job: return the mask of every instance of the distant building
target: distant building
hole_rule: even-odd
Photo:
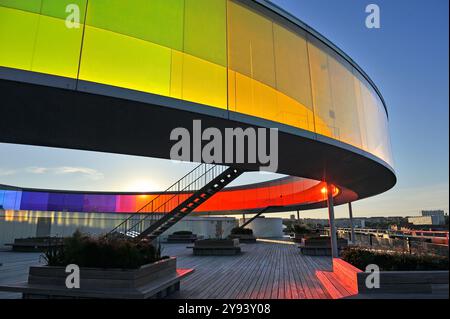
[[[422,210],[421,212],[421,216],[408,217],[408,222],[414,225],[444,225],[445,223],[445,215],[443,210]]]

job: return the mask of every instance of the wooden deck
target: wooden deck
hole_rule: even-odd
[[[331,271],[331,258],[325,257],[302,256],[299,249],[294,245],[266,242],[259,242],[255,244],[241,244],[243,254],[236,256],[193,256],[191,249],[186,248],[187,244],[166,244],[162,246],[162,255],[177,256],[177,266],[183,268],[194,268],[196,272],[181,282],[181,291],[171,296],[172,298],[195,299],[301,299],[309,298],[316,299],[330,298],[330,296],[316,276],[316,271]],[[27,280],[28,266],[39,263],[39,253],[22,253],[0,252],[0,263],[4,263],[0,268],[0,283],[8,283]],[[0,298],[20,298],[20,295],[0,292]]]

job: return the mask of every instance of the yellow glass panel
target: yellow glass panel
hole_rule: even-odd
[[[308,58],[306,38],[306,34],[298,29],[297,34],[277,24],[274,24],[274,37],[276,65],[276,71],[277,89],[281,92],[308,106],[312,109],[312,104],[311,89]]]
[[[362,147],[360,128],[356,96],[354,84],[354,78],[351,65],[333,53],[330,53],[329,57],[330,75],[332,90],[332,94],[335,117],[335,124],[337,128],[339,140],[358,147]]]
[[[296,127],[302,128],[310,131],[314,131],[314,116],[313,112],[310,108],[303,105],[294,99],[280,92],[277,92],[277,102],[279,110],[279,115],[276,120],[282,123]]]
[[[314,118],[313,114],[307,46],[304,33],[299,30],[299,35],[248,8],[229,0],[228,14],[229,38],[229,60],[230,70],[228,78],[229,100],[229,109],[238,112],[309,130],[314,132]]]
[[[235,93],[234,100],[235,110],[238,112],[247,114],[271,120],[275,120],[278,114],[278,111],[276,107],[277,101],[276,90],[260,82],[254,80],[249,77],[236,72],[231,77],[235,83]]]
[[[36,31],[38,26],[39,16],[40,15],[24,11],[2,7],[0,7],[0,41],[2,49],[0,51],[0,66],[27,70],[31,69],[33,51]]]
[[[80,71],[80,79],[90,81],[152,93],[168,96],[170,92],[171,60],[171,50],[165,47],[128,36],[96,28],[90,26],[86,26]]]
[[[361,143],[360,147],[364,150],[369,151],[368,146],[367,126],[365,122],[365,110],[363,93],[361,87],[361,83],[360,76],[357,70],[353,69],[354,90],[355,94],[356,103],[358,120],[360,124]]]
[[[286,124],[312,131],[314,130],[314,122],[312,108],[312,102],[309,66],[307,50],[306,35],[304,31],[298,30],[295,33],[287,28],[274,23],[274,39],[276,74],[276,84],[278,100],[278,107],[279,111],[282,115],[280,121]]]
[[[236,111],[236,72],[233,71],[228,68],[228,88],[227,86],[228,92],[228,110],[232,111]]]
[[[32,70],[34,71],[62,76],[73,78],[77,77],[78,68],[82,36],[82,25],[78,28],[67,28],[65,24],[65,20],[41,15],[36,40],[32,65]]]
[[[233,70],[270,86],[275,87],[275,77],[274,54],[273,38],[272,21],[246,8],[231,1],[228,1],[228,33],[229,67]]]
[[[182,80],[181,97],[182,99],[216,107],[227,109],[227,77],[226,68],[217,64],[186,54],[182,54],[182,67],[172,65],[173,68],[182,70]],[[179,76],[175,74],[174,80],[179,83]],[[173,85],[177,88],[177,82]],[[177,72],[172,72],[173,75]]]
[[[182,99],[183,76],[183,61],[184,53],[172,49],[171,55],[172,53],[171,60],[171,73],[170,92],[170,96],[175,98]]]
[[[315,125],[316,133],[334,138],[339,139],[339,131],[336,125],[336,116],[333,103],[331,89],[331,81],[329,71],[328,56],[321,43],[317,40],[314,39],[308,42],[309,56],[312,84],[312,88],[314,105]]]

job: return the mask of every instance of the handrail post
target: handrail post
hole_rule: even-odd
[[[333,258],[337,258],[339,257],[337,241],[337,237],[335,223],[334,209],[333,194],[333,187],[331,184],[327,183],[327,200],[329,216],[330,232],[331,244],[332,256]]]

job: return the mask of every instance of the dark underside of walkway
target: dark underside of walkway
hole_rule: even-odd
[[[331,259],[326,257],[316,257],[302,256],[298,248],[294,245],[275,243],[265,243],[259,242],[255,244],[242,244],[242,254],[237,256],[193,256],[191,249],[186,248],[187,244],[169,244],[163,245],[163,255],[177,256],[177,266],[181,268],[194,268],[195,272],[182,281],[180,292],[170,296],[174,298],[182,298],[191,299],[195,298],[208,299],[214,298],[227,299],[298,299],[311,298],[316,299],[331,298],[315,275],[316,270],[331,270]],[[17,282],[26,280],[29,266],[39,263],[39,253],[22,253],[0,252],[0,263],[4,263],[0,268],[0,284]],[[0,298],[20,298],[20,294],[6,293],[0,292]]]

